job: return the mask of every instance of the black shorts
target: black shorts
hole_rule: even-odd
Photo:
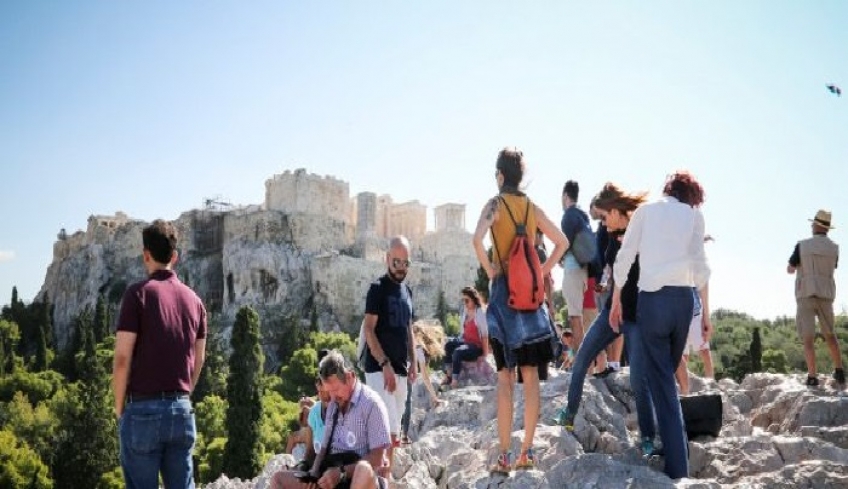
[[[538,371],[539,380],[547,380],[548,376],[548,368],[549,364],[554,358],[552,346],[550,341],[543,341],[529,345],[525,345],[514,351],[516,358],[516,362],[518,366],[536,366]],[[490,337],[490,344],[495,361],[497,372],[507,368],[503,345],[496,339]],[[520,369],[518,369],[518,383],[523,382]]]

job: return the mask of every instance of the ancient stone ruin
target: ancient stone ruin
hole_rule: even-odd
[[[223,325],[230,325],[237,309],[245,304],[257,308],[270,337],[281,318],[309,323],[316,316],[320,330],[355,330],[364,312],[365,294],[370,283],[384,272],[388,238],[398,233],[408,236],[413,246],[408,280],[413,290],[417,317],[433,317],[442,292],[450,309],[457,309],[460,288],[475,281],[477,264],[465,224],[465,204],[449,203],[434,208],[435,229],[427,230],[427,207],[417,201],[395,203],[390,196],[365,191],[351,197],[348,183],[333,177],[314,175],[300,169],[275,175],[266,181],[263,205],[230,206],[208,198],[205,207],[184,212],[174,221],[180,230],[178,275],[195,289]],[[141,258],[141,230],[147,224],[119,212],[112,216],[90,216],[86,231],[60,232],[39,298],[55,304],[54,333],[60,349],[69,342],[71,320],[86,307],[93,308],[100,294],[115,307],[127,285],[143,277]]]

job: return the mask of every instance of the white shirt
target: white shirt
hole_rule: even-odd
[[[623,287],[632,264],[638,254],[640,267],[639,290],[650,292],[656,291],[665,286],[685,286],[702,288],[709,281],[710,271],[704,249],[705,225],[703,215],[699,210],[681,202],[674,198],[666,196],[658,201],[643,205],[633,213],[624,237],[613,268],[613,273],[616,286]]]

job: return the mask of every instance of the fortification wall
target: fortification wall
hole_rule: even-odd
[[[308,174],[305,169],[298,169],[293,172],[289,171],[275,175],[266,181],[265,204],[265,209],[291,213],[302,213],[324,216],[350,224],[350,196],[348,183],[330,176],[320,176],[313,174]]]
[[[345,249],[352,244],[349,238],[350,231],[347,223],[328,217],[296,213],[288,214],[278,211],[269,210],[244,213],[226,214],[224,218],[223,244],[231,240],[240,239],[278,244],[284,243],[293,245],[306,253],[318,253],[323,251]]]
[[[421,238],[418,242],[413,244],[416,254],[416,259],[433,263],[440,263],[447,258],[453,256],[459,256],[475,258],[472,242],[472,234],[465,231],[454,230],[441,232],[428,233]]]

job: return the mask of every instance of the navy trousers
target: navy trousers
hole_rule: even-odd
[[[656,414],[660,436],[663,442],[665,457],[665,473],[672,479],[688,477],[688,442],[686,437],[681,407],[674,377],[674,373],[681,359],[686,342],[689,328],[693,315],[694,301],[691,287],[666,286],[655,292],[639,291],[637,310],[637,330],[642,339],[644,372],[647,379]]]

